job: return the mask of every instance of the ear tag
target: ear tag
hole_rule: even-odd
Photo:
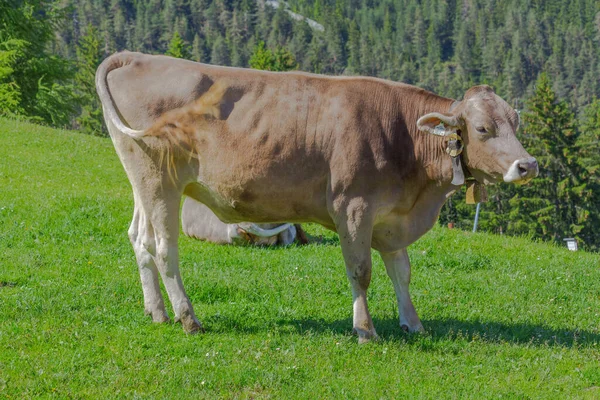
[[[475,204],[480,203],[487,202],[488,198],[487,191],[484,185],[478,182],[474,181],[467,182],[466,199],[466,204]]]
[[[434,127],[433,134],[439,136],[446,136],[447,134],[446,128],[445,127],[443,123],[441,123]]]

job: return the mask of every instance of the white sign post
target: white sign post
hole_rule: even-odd
[[[573,251],[577,251],[578,249],[578,247],[576,239],[572,238],[564,238],[563,240],[565,241],[567,246],[568,250]]]

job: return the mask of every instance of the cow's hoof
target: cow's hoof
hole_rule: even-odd
[[[170,321],[170,319],[166,311],[158,310],[154,310],[154,311],[146,309],[145,311],[145,315],[147,315],[151,316],[153,322],[156,323],[165,323]]]
[[[416,333],[421,334],[425,333],[425,331],[422,325],[420,323],[414,326],[410,326],[407,324],[401,324],[401,330],[407,333]]]
[[[359,344],[363,344],[378,340],[379,338],[374,329],[372,330],[367,330],[354,328],[354,332],[356,332],[358,336],[358,342]]]
[[[199,333],[203,333],[206,331],[205,330],[201,324],[197,321],[189,324],[183,324],[184,331],[188,334],[192,334],[191,335]]]
[[[185,332],[185,333],[190,334],[204,333],[205,331],[201,323],[197,320],[192,320],[194,321],[182,321],[183,328]]]
[[[203,328],[201,323],[197,319],[197,318],[189,313],[185,313],[184,315],[175,319],[175,322],[181,322],[184,330],[187,334],[191,334],[202,333],[204,332],[204,328]]]

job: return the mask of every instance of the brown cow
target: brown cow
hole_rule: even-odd
[[[188,333],[202,329],[183,286],[178,265],[179,207],[182,193],[207,205],[221,220],[230,223],[245,221],[259,223],[288,222],[316,222],[338,233],[353,296],[353,327],[361,343],[377,336],[367,305],[367,291],[371,277],[371,247],[380,252],[396,293],[402,329],[415,332],[423,329],[409,295],[410,265],[406,248],[433,227],[445,199],[464,182],[463,172],[482,183],[525,181],[538,174],[537,162],[524,149],[515,136],[519,121],[517,113],[487,86],[469,88],[462,101],[448,99],[409,85],[368,77],[330,77],[298,72],[279,73],[206,65],[173,58],[125,52],[111,56],[103,62],[96,73],[96,83],[110,135],[133,188],[135,207],[129,234],[138,262],[144,295],[145,309],[157,323],[169,320],[157,279],[160,272],[176,317]]]
[[[223,222],[205,205],[186,196],[181,212],[182,230],[188,236],[218,244],[251,244],[261,246],[279,245],[284,246],[292,244],[297,239],[299,243],[304,244],[308,243],[306,236],[299,224],[258,224],[248,223],[228,224]]]

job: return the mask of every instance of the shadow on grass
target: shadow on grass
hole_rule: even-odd
[[[223,246],[230,246],[239,248],[258,249],[269,251],[281,251],[281,249],[292,248],[296,247],[299,248],[318,246],[340,246],[339,237],[336,235],[332,236],[316,235],[306,234],[308,241],[306,244],[302,244],[296,241],[292,244],[286,246],[274,245],[258,245],[250,243],[230,244],[219,244],[213,243],[203,240],[198,240],[188,237],[183,234],[180,234],[180,239],[189,240],[192,250],[197,243],[202,243],[207,246],[213,246],[216,248]]]
[[[401,340],[409,344],[414,343],[422,343],[423,339],[435,342],[448,341],[474,341],[486,343],[511,343],[536,346],[578,347],[592,345],[600,342],[600,336],[598,332],[568,329],[556,329],[540,325],[522,323],[510,324],[497,322],[467,321],[452,319],[435,319],[422,321],[426,331],[425,335],[407,334],[399,328],[398,319],[393,319],[375,319],[374,323],[379,336],[384,340]],[[347,335],[351,334],[352,318],[330,321],[319,319],[312,319],[265,321],[264,325],[252,324],[245,326],[240,322],[221,317],[216,320],[210,321],[218,325],[218,331],[236,331],[242,333],[256,333],[271,330],[286,334],[328,334]]]
[[[556,329],[541,325],[522,323],[511,324],[492,321],[465,321],[453,319],[433,319],[422,321],[427,332],[426,336],[431,337],[433,341],[463,340],[493,343],[505,343],[526,344],[536,346],[550,346],[573,347],[591,345],[600,342],[600,333],[575,329]],[[399,331],[399,325],[396,319],[374,321],[375,326],[379,328],[379,334],[383,339],[393,338],[405,335]],[[412,337],[417,335],[406,335]]]
[[[340,243],[339,238],[336,233],[336,235],[328,236],[318,235],[318,236],[306,234],[309,241],[309,244],[317,244],[331,246],[338,246]]]

